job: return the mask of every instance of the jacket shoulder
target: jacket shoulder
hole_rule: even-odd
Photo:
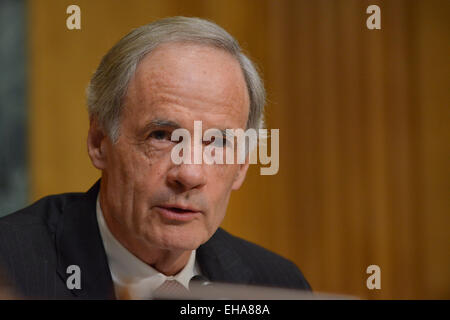
[[[55,269],[57,260],[56,255],[55,237],[56,229],[65,207],[81,198],[83,194],[79,193],[62,194],[47,196],[28,206],[4,217],[0,218],[0,282],[5,282],[22,296],[27,297],[49,297],[54,296],[57,286]]]
[[[226,243],[231,250],[235,251],[245,265],[246,264],[252,271],[254,284],[260,285],[275,286],[299,289],[312,290],[309,284],[298,267],[291,261],[271,251],[256,244],[233,235],[224,230],[219,228],[214,237],[222,243]]]
[[[82,193],[66,193],[62,194],[50,195],[45,197],[24,208],[0,218],[0,230],[17,227],[23,230],[29,227],[44,226],[48,227],[52,230],[54,230],[54,225],[56,224],[59,217],[67,205],[82,198],[85,195]]]
[[[37,201],[29,206],[1,218],[0,219],[0,267],[6,264],[12,270],[16,269],[19,265],[26,264],[29,259],[37,261],[41,258],[54,254],[55,242],[54,243],[56,229],[63,210],[69,204],[82,196],[82,194],[74,193],[63,194],[47,196]],[[27,259],[23,259],[26,255]]]

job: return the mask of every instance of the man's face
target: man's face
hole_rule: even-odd
[[[239,188],[243,181],[248,165],[231,164],[187,164],[175,165],[171,159],[171,150],[176,143],[170,140],[172,131],[178,127],[187,129],[194,141],[194,120],[201,120],[203,132],[208,129],[245,128],[249,110],[249,98],[244,78],[238,62],[228,53],[212,47],[191,44],[172,43],[162,45],[143,59],[129,85],[120,121],[120,137],[114,145],[107,137],[103,143],[106,153],[103,171],[103,184],[106,190],[102,204],[110,216],[109,222],[115,230],[149,246],[172,250],[177,249],[192,250],[208,240],[216,230],[224,218],[231,191]]]

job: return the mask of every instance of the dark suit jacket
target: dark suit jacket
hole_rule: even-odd
[[[28,207],[0,219],[0,268],[22,296],[27,298],[64,299],[78,298],[87,299],[115,299],[113,284],[96,217],[96,199],[99,189],[99,181],[86,193],[70,193],[45,197]],[[272,286],[310,290],[310,286],[300,271],[292,262],[256,245],[233,236],[219,228],[211,239],[197,249],[197,258],[202,273],[211,281]],[[81,289],[68,289],[65,282],[69,276],[66,272],[68,265],[78,265],[81,270]]]

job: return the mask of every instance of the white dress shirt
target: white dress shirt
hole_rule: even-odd
[[[193,249],[187,264],[179,273],[174,276],[167,276],[161,273],[135,256],[122,245],[114,236],[110,231],[104,219],[99,200],[97,196],[96,214],[101,236],[107,256],[108,262],[115,288],[116,297],[125,297],[131,299],[151,299],[154,291],[167,280],[176,280],[186,288],[189,288],[189,282],[192,277],[200,274],[198,266],[195,257],[197,252]]]

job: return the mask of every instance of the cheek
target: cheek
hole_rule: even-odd
[[[232,189],[232,186],[238,171],[238,165],[215,165],[212,169],[211,175],[213,176],[209,180],[211,184],[209,185],[211,194],[213,199],[215,211],[215,218],[223,218],[224,217]],[[215,181],[220,181],[220,183],[215,183]]]
[[[136,145],[131,144],[120,146],[112,154],[111,160],[108,167],[109,171],[121,176],[121,181],[138,182],[142,180],[148,180],[149,178],[156,179],[155,175],[161,176],[164,165],[168,153],[164,150],[157,150],[143,143]]]
[[[214,180],[216,181],[220,181],[223,183],[217,185],[218,188],[222,188],[222,190],[226,189],[230,189],[231,191],[231,188],[238,174],[239,169],[240,165],[236,164],[224,164],[220,165],[214,165],[214,171],[215,179],[221,179],[219,180]]]
[[[148,149],[137,146],[131,146],[127,147],[117,148],[108,161],[108,166],[105,172],[109,186],[108,190],[114,190],[114,194],[110,194],[110,203],[114,203],[117,211],[121,216],[123,220],[128,220],[127,224],[132,224],[136,227],[141,223],[144,215],[148,210],[156,190],[161,190],[164,182],[165,171],[167,167],[167,159],[162,153],[152,152]]]

